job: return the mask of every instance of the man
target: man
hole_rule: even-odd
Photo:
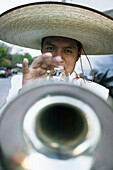
[[[39,78],[43,78],[47,76],[47,71],[49,70],[53,71],[54,68],[59,66],[63,66],[63,70],[62,71],[66,73],[66,75],[70,74],[71,79],[75,78],[76,74],[75,76],[74,70],[76,63],[79,59],[81,57],[82,45],[81,43],[73,39],[68,38],[64,37],[57,37],[59,36],[53,37],[54,36],[50,37],[45,37],[42,41],[41,49],[42,55],[41,55],[34,60],[30,67],[28,65],[29,61],[26,59],[24,59],[23,64],[23,77],[19,76],[14,77],[12,83],[12,87],[10,90],[9,97],[8,95],[8,100],[10,100],[13,95],[15,96],[22,87],[22,85],[28,84],[29,83]],[[96,94],[100,95],[103,99],[107,99],[108,95],[108,89],[95,83],[87,83],[80,79],[81,80],[74,80],[75,85],[79,85],[87,88],[92,91],[93,90]],[[16,89],[15,87],[17,83],[18,85]]]
[[[53,70],[53,68],[59,65],[63,66],[64,71],[67,75],[69,72],[74,79],[73,74],[74,68],[78,60],[83,52],[83,48],[87,54],[112,54],[113,50],[111,47],[113,43],[113,19],[101,13],[92,9],[86,7],[70,4],[61,3],[55,2],[43,2],[39,3],[30,4],[13,9],[1,15],[0,20],[0,39],[7,42],[19,45],[26,47],[37,49],[41,49],[42,55],[37,58],[32,64],[30,68],[28,66],[28,60],[24,59],[23,64],[23,80],[15,77],[16,85],[13,80],[12,88],[10,92],[9,96],[16,94],[22,85],[26,84],[31,81],[46,75],[47,70]],[[94,91],[98,94],[100,92],[101,97],[106,99],[108,95],[108,90],[101,86],[94,83],[85,83],[81,80],[75,82],[82,86],[86,86],[89,90]]]
[[[81,46],[81,44],[79,45],[77,41],[72,39],[63,37],[58,37],[58,36],[56,37],[48,37],[44,38],[44,40],[42,44],[42,48],[41,50],[43,55],[42,55],[35,60],[32,64],[30,68],[28,68],[28,61],[25,59],[23,63],[23,84],[25,84],[31,80],[33,80],[39,77],[46,76],[47,70],[53,70],[56,65],[56,68],[59,64],[60,65],[64,67],[64,69],[63,71],[68,75],[69,72],[71,75],[75,67],[75,65],[81,54],[81,49],[79,46]]]

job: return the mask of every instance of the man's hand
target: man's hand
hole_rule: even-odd
[[[25,58],[23,61],[23,66],[22,71],[23,69],[23,85],[29,82],[38,78],[45,77],[47,74],[47,70],[53,70],[54,68],[55,67],[61,65],[62,61],[62,60],[60,56],[52,57],[52,54],[50,53],[47,53],[43,54],[35,59],[31,65],[29,69],[28,64],[28,60]]]

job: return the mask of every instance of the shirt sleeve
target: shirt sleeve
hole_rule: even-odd
[[[105,87],[94,82],[89,82],[85,81],[82,79],[77,79],[79,80],[74,80],[74,84],[77,85],[81,86],[81,87],[85,88],[99,96],[105,100],[107,100],[107,99],[109,95],[109,89],[105,88]],[[9,93],[6,101],[8,102],[18,95],[18,91],[22,88],[22,75],[15,75],[17,76],[13,76],[11,80],[11,90],[10,88]]]
[[[9,102],[18,95],[18,91],[22,88],[22,75],[16,75],[12,77],[11,82],[11,87],[9,91],[8,98],[7,96],[6,102]]]
[[[108,89],[105,87],[101,85],[94,82],[89,82],[85,80],[85,81],[82,79],[77,79],[79,80],[74,80],[74,84],[82,87],[85,88],[98,96],[105,100],[107,100],[107,99],[109,95],[109,89]]]

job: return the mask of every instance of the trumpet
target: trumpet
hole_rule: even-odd
[[[3,170],[74,170],[94,170],[99,169],[112,170],[113,166],[113,132],[112,128],[113,124],[113,112],[106,102],[96,95],[88,90],[81,87],[68,82],[64,82],[60,83],[55,81],[54,82],[50,81],[44,81],[40,82],[36,82],[32,84],[25,86],[22,90],[19,96],[17,97],[7,105],[2,114],[0,121],[0,159],[1,165]]]

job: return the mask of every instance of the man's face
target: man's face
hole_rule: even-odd
[[[63,37],[47,37],[46,39],[45,37],[42,48],[42,53],[46,53],[48,52],[52,53],[52,55],[53,57],[60,56],[62,59],[63,60],[61,65],[64,66],[64,71],[65,69],[66,73],[70,73],[71,74],[73,72],[75,65],[76,62],[80,56],[81,52],[79,51],[78,53],[78,47],[76,43],[77,42],[72,39]]]

